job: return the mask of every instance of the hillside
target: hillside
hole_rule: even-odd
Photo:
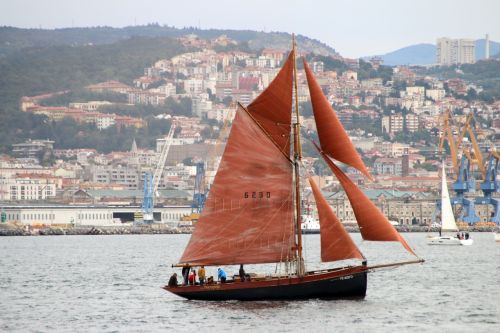
[[[188,50],[175,40],[167,38],[142,38],[137,37],[111,44],[79,46],[71,46],[33,47],[14,52],[0,59],[0,118],[0,152],[8,151],[11,144],[30,138],[61,138],[61,133],[67,133],[62,137],[75,139],[77,142],[66,142],[58,141],[58,145],[62,144],[66,147],[72,147],[89,142],[86,146],[92,147],[99,145],[103,147],[113,140],[122,141],[134,137],[147,137],[149,129],[145,129],[141,132],[130,129],[124,130],[117,134],[111,130],[100,133],[86,125],[79,125],[69,120],[61,123],[47,122],[45,117],[19,111],[19,101],[22,96],[30,96],[69,89],[78,90],[89,84],[110,80],[118,80],[129,83],[143,72],[145,67],[162,58],[168,58]],[[76,133],[85,133],[82,137],[75,136]]]
[[[418,44],[405,47],[379,56],[384,60],[384,64],[392,66],[397,65],[428,65],[436,63],[436,46],[433,44]],[[481,39],[475,41],[475,52],[476,60],[484,59],[485,53],[485,39]],[[490,56],[492,57],[499,53],[500,53],[500,43],[492,41],[490,41]],[[364,57],[369,58],[371,57]]]
[[[195,34],[204,39],[217,37],[223,34],[239,42],[247,42],[252,49],[256,50],[266,47],[289,49],[291,44],[291,35],[287,33],[273,32],[264,32],[245,30],[198,29],[193,27],[179,28],[152,24],[144,26],[132,26],[121,28],[103,27],[51,29],[25,29],[10,27],[0,27],[0,56],[7,55],[24,48],[33,47],[59,46],[66,45],[72,46],[109,44],[135,37],[145,37],[154,38],[163,37],[174,38],[189,34]],[[303,51],[326,55],[335,54],[335,50],[329,46],[314,39],[299,35],[296,40]]]
[[[15,52],[0,59],[0,110],[0,114],[4,112],[4,109],[18,103],[20,97],[41,94],[66,89],[75,89],[93,83],[109,80],[119,80],[128,83],[143,72],[144,67],[148,66],[158,59],[171,57],[182,52],[186,52],[186,48],[173,39],[163,38],[133,38],[112,44],[98,45],[74,46],[32,47]]]
[[[105,27],[57,29],[53,30],[39,29],[23,29],[8,27],[0,27],[0,95],[0,152],[7,152],[12,144],[30,138],[46,138],[55,139],[57,148],[92,147],[100,147],[104,152],[115,148],[122,149],[131,145],[129,141],[136,137],[138,143],[144,146],[150,146],[155,143],[151,139],[169,129],[165,122],[158,127],[153,120],[153,115],[166,110],[146,110],[149,114],[145,119],[149,125],[143,129],[123,129],[118,132],[112,129],[98,131],[94,128],[68,120],[59,123],[47,121],[45,117],[19,111],[19,101],[22,96],[30,96],[70,89],[78,95],[82,95],[82,88],[90,84],[110,80],[116,80],[129,84],[135,78],[141,75],[145,67],[149,66],[159,59],[190,51],[174,38],[193,33],[203,38],[214,38],[224,34],[241,43],[237,48],[245,50],[249,47],[256,50],[266,47],[289,49],[291,45],[291,35],[286,33],[226,30],[201,30],[194,28],[181,28],[153,25],[118,28]],[[315,40],[299,35],[297,41],[301,50],[323,54],[336,54],[332,48]]]

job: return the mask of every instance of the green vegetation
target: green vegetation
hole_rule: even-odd
[[[423,169],[427,171],[437,171],[438,169],[438,167],[437,166],[430,163],[418,163],[414,165],[414,168],[419,168]]]
[[[347,64],[344,62],[340,60],[327,56],[311,54],[306,57],[309,64],[310,64],[315,61],[320,61],[324,63],[324,70],[327,71],[335,71],[340,75],[344,72],[349,68]],[[300,64],[303,68],[301,60],[298,64]]]
[[[478,98],[490,103],[500,99],[500,61],[487,60],[483,60],[472,64],[468,64],[449,66],[433,67],[423,72],[423,74],[436,76],[441,79],[446,79],[459,78],[475,84],[481,86],[484,90],[477,95]],[[462,98],[471,98],[474,96],[456,96]]]
[[[61,46],[25,49],[0,59],[0,118],[0,152],[8,151],[12,143],[21,142],[29,138],[36,139],[53,138],[68,122],[47,126],[47,118],[19,112],[19,101],[22,96],[29,96],[70,89],[74,92],[70,94],[58,96],[45,101],[46,105],[52,102],[63,106],[74,97],[80,101],[97,95],[81,92],[86,85],[109,80],[117,80],[128,83],[143,73],[144,67],[150,66],[156,60],[169,57],[188,51],[176,41],[163,38],[150,39],[146,38],[134,38],[108,45],[72,47],[68,46]],[[92,138],[85,139],[81,137],[73,144],[57,141],[55,146],[64,147],[99,148],[106,152],[116,139],[104,140],[101,148],[99,139],[106,134],[97,135],[98,131],[79,124],[72,136],[81,131]],[[122,101],[122,97],[105,94],[106,99],[117,102]],[[115,147],[120,146],[126,136],[119,134]],[[59,139],[72,141],[69,136],[63,135]],[[123,134],[132,129],[121,129]],[[149,143],[151,138],[145,138]]]
[[[128,40],[109,45],[70,47],[72,46],[61,46],[27,49],[0,59],[0,104],[17,105],[21,96],[29,96],[69,89],[80,89],[87,85],[108,80],[118,80],[127,84],[141,74],[146,66],[150,66],[153,62],[162,58],[168,58],[187,50],[176,41],[168,39],[158,39],[134,38]]]
[[[370,63],[363,60],[359,58],[359,68],[357,72],[358,74],[358,80],[364,80],[374,78],[382,78],[384,84],[391,79],[394,70],[390,67],[381,65],[378,69],[373,68],[373,67]]]
[[[139,147],[146,148],[154,148],[157,137],[168,133],[170,126],[170,120],[155,119],[152,117],[145,118],[149,126],[142,128],[126,127],[118,128],[113,126],[103,130],[98,130],[94,124],[80,124],[70,118],[65,118],[61,121],[57,122],[48,120],[45,116],[39,116],[28,113],[20,113],[20,116],[8,120],[18,128],[22,129],[29,134],[30,137],[48,139],[55,141],[54,148],[59,149],[90,148],[94,148],[101,152],[106,153],[113,151],[125,151],[130,149],[134,137]],[[8,143],[3,145],[4,152],[8,148],[8,144],[14,143],[14,140],[9,140]],[[15,140],[18,142],[23,140]]]
[[[395,141],[399,142],[408,143],[412,143],[421,142],[428,146],[428,145],[435,144],[435,137],[431,136],[428,131],[424,130],[419,130],[421,131],[412,132],[406,131],[396,132],[394,138]]]
[[[373,119],[369,117],[364,117],[354,114],[352,117],[352,122],[349,124],[343,124],[347,130],[359,129],[363,130],[367,133],[371,133],[376,136],[382,136],[381,118]]]

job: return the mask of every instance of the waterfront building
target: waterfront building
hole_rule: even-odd
[[[93,165],[87,170],[90,174],[90,179],[92,182],[104,184],[118,184],[123,185],[127,188],[132,189],[139,189],[140,185],[141,175],[137,168],[132,168],[127,166],[117,165],[113,165],[99,166]]]
[[[15,178],[0,179],[0,201],[38,201],[47,200],[56,196],[56,185],[53,181],[53,178],[49,176],[40,175],[36,176],[19,176]]]
[[[129,223],[134,221],[134,214],[141,211],[141,206],[110,206],[88,205],[5,205],[1,208],[6,215],[7,222],[11,222],[29,226],[40,226],[42,225],[51,226],[119,226],[125,223]],[[188,204],[183,206],[174,206],[154,207],[154,213],[155,221],[176,225],[182,217],[191,214],[191,208]]]
[[[390,220],[398,223],[401,225],[426,224],[430,223],[436,206],[436,197],[417,192],[390,190],[382,190],[375,189],[363,191],[369,198]],[[344,191],[334,191],[332,192],[323,192],[328,202],[336,215],[342,223],[346,224],[355,223],[355,218],[354,213],[347,197]],[[318,212],[313,212],[314,216]]]

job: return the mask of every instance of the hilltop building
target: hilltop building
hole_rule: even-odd
[[[446,66],[458,64],[471,64],[475,62],[475,43],[473,39],[461,39],[439,38],[437,41],[437,50],[436,48],[437,56],[437,62],[439,65]]]

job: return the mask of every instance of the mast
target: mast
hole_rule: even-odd
[[[296,121],[293,125],[294,135],[294,159],[295,181],[296,226],[297,238],[297,276],[303,276],[305,272],[304,261],[302,254],[302,243],[301,220],[301,204],[299,163],[302,157],[302,151],[300,139],[300,117],[298,101],[297,75],[296,52],[296,47],[295,34],[292,34],[293,44],[292,51],[293,49],[294,75],[294,85],[295,103]]]

